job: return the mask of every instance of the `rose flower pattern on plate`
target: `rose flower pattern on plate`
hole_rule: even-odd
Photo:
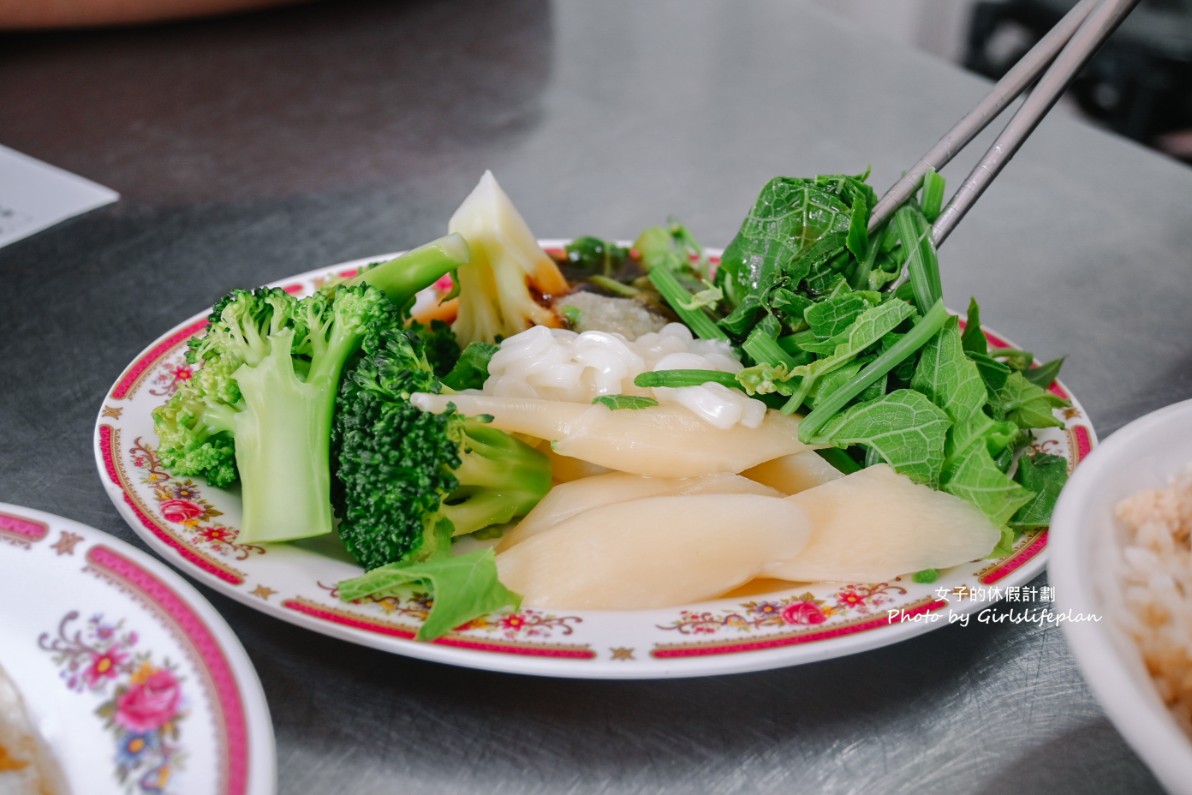
[[[102,698],[94,712],[114,739],[114,775],[127,792],[154,795],[168,793],[171,778],[182,766],[186,757],[180,740],[179,723],[188,716],[182,681],[168,660],[155,663],[149,651],[137,649],[138,634],[125,628],[122,621],[110,622],[101,614],[94,615],[79,624],[80,612],[72,611],[61,620],[55,636],[44,632],[39,639],[40,647],[51,654],[69,690]]]

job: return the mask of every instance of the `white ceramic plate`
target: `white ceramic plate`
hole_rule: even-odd
[[[20,693],[35,724],[62,768],[71,792],[130,795],[185,793],[197,795],[254,795],[276,791],[275,744],[268,709],[257,675],[239,642],[218,613],[192,586],[158,560],[107,534],[51,514],[0,503],[0,662]]]
[[[1082,465],[1065,488],[1053,517],[1053,553],[1049,567],[1049,580],[1055,589],[1057,612],[1075,619],[1061,625],[1081,672],[1116,727],[1170,792],[1192,792],[1192,745],[1163,704],[1146,671],[1138,649],[1113,620],[1111,606],[1120,603],[1115,587],[1114,558],[1120,548],[1119,529],[1113,517],[1116,502],[1141,490],[1164,486],[1170,478],[1192,466],[1192,399],[1148,414],[1113,433]]]
[[[117,380],[101,407],[94,436],[97,461],[107,492],[134,529],[172,564],[207,584],[266,613],[331,636],[409,656],[483,669],[580,678],[653,678],[717,674],[773,668],[839,656],[889,644],[946,624],[951,616],[974,612],[1036,576],[1044,565],[1047,531],[1023,534],[1010,555],[944,571],[934,584],[919,584],[904,578],[882,583],[836,583],[752,593],[672,609],[619,612],[553,612],[530,609],[490,615],[429,644],[411,639],[428,609],[424,598],[349,604],[338,600],[335,583],[361,573],[332,539],[266,547],[238,542],[239,503],[235,494],[167,474],[157,461],[151,413],[191,371],[183,358],[186,340],[204,327],[205,312],[173,328],[143,351]],[[1095,434],[1078,402],[1064,412],[1066,427],[1043,432],[1035,441],[1037,448],[1066,457],[1073,467],[1095,444]],[[385,255],[320,269],[277,283],[296,292],[308,292],[330,274],[350,272]],[[562,247],[562,241],[542,241],[548,250]],[[1010,344],[990,334],[993,345]],[[1071,399],[1058,383],[1053,390]]]

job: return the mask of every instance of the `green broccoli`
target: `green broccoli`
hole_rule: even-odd
[[[226,487],[240,480],[243,514],[240,540],[253,543],[289,540],[331,533],[333,528],[330,492],[330,431],[342,368],[358,350],[365,332],[402,328],[415,293],[467,260],[467,244],[454,235],[368,269],[351,281],[333,283],[300,300],[280,288],[236,289],[221,298],[213,307],[205,333],[189,341],[188,360],[201,366],[154,415],[162,466],[176,476],[201,476],[214,486]]]
[[[548,456],[478,418],[467,417],[452,409],[440,415],[423,412],[408,400],[413,392],[440,392],[440,384],[428,361],[422,338],[411,331],[380,330],[366,335],[360,354],[342,378],[332,434],[335,507],[340,519],[339,534],[347,550],[368,570],[390,563],[425,560],[442,550],[443,524],[449,522],[450,536],[464,535],[523,516],[546,494],[552,482]]]

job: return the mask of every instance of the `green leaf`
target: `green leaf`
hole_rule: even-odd
[[[1041,453],[1029,456],[1024,455],[1019,460],[1014,480],[1033,493],[1032,499],[1021,507],[1010,520],[1010,526],[1020,530],[1029,530],[1048,526],[1058,497],[1068,477],[1068,462],[1060,456]]]
[[[966,353],[988,355],[988,341],[981,328],[980,309],[975,298],[970,298],[970,303],[967,311],[965,327],[961,337],[963,346]]]
[[[969,352],[968,357],[976,366],[991,396],[995,396],[1004,386],[1012,370],[1009,366],[983,353]]]
[[[1033,367],[1023,371],[1024,377],[1032,383],[1042,388],[1047,389],[1057,378],[1065,358],[1061,357],[1045,363],[1037,367]]]
[[[822,340],[832,338],[848,329],[870,305],[859,293],[849,292],[826,299],[813,304],[806,309],[803,316],[815,337]]]
[[[471,343],[463,350],[451,371],[442,378],[442,385],[457,391],[473,388],[481,388],[489,374],[488,368],[492,357],[500,347],[495,344],[477,341]]]
[[[339,597],[346,601],[356,601],[367,597],[406,596],[410,590],[427,589],[433,601],[428,616],[416,634],[416,640],[432,640],[472,620],[505,607],[518,609],[522,598],[501,584],[498,578],[493,549],[483,549],[462,555],[439,557],[416,563],[395,563],[376,568],[358,577],[338,583]]]
[[[868,309],[859,315],[851,326],[824,344],[832,347],[832,353],[808,364],[795,367],[791,371],[791,378],[801,378],[798,389],[794,394],[798,406],[811,391],[820,377],[845,365],[913,315],[915,310],[908,304],[897,300],[891,300]]]
[[[1013,422],[1021,428],[1063,427],[1063,423],[1054,415],[1054,409],[1067,405],[1067,401],[1030,382],[1021,372],[1014,371],[1007,378],[1005,385],[996,393],[994,405],[997,412],[1003,417]]]
[[[990,397],[977,366],[965,356],[957,318],[950,316],[938,334],[923,348],[911,382],[911,387],[927,396],[936,405],[943,409],[953,423],[949,441],[951,450],[962,450],[989,430],[994,421],[983,412]]]
[[[592,403],[603,405],[612,410],[637,410],[657,406],[659,402],[652,397],[620,394],[614,395],[603,395],[593,398]]]
[[[942,481],[942,489],[977,506],[993,524],[1004,528],[1017,510],[1033,498],[1031,492],[1016,483],[999,468],[984,444],[975,443],[950,460]]]
[[[804,418],[799,430],[800,439],[805,442],[816,436],[821,428],[858,395],[875,382],[885,377],[909,357],[913,356],[936,335],[949,315],[941,300],[915,323],[913,327],[892,345],[885,349],[844,386],[834,392]],[[799,405],[793,396],[782,408],[783,412],[789,413],[797,409]]]
[[[874,400],[852,406],[826,423],[816,437],[816,442],[843,448],[857,443],[872,449],[896,471],[924,484],[934,486],[938,485],[945,458],[945,441],[950,422],[945,412],[919,392],[905,389],[895,391]]]
[[[852,221],[851,207],[827,187],[812,180],[778,176],[766,184],[737,234],[724,251],[717,277],[731,303],[736,304],[749,292],[774,285],[780,276],[786,275],[793,284],[805,277],[814,266],[816,258],[830,256],[832,252],[816,246],[831,237],[831,248],[842,248]],[[805,251],[810,257],[800,260]]]

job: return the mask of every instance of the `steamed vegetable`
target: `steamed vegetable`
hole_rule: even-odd
[[[803,548],[809,532],[802,509],[782,498],[747,494],[703,494],[649,497],[587,510],[498,554],[496,560],[501,581],[524,597],[526,603],[542,608],[615,610],[663,607],[714,597],[763,573],[772,562],[792,558]]]
[[[768,576],[798,582],[838,581],[857,582],[882,582],[906,573],[951,567],[988,556],[1000,539],[1000,529],[968,501],[913,482],[882,463],[786,498],[787,502],[799,507],[807,515],[811,535],[805,548],[798,554],[768,568]]]
[[[486,171],[479,183],[450,219],[448,230],[463,236],[468,242],[472,258],[457,270],[458,316],[453,325],[460,342],[465,345],[474,342],[493,342],[535,325],[559,326],[558,318],[538,300],[565,294],[570,288],[556,264],[541,248],[523,219],[491,173]]]
[[[188,361],[199,365],[193,378],[183,382],[172,397],[152,412],[163,466],[174,475],[203,477],[219,488],[240,481],[243,516],[240,540],[250,543],[289,540],[327,534],[334,528],[330,501],[329,434],[341,371],[367,332],[401,326],[400,306],[467,257],[467,248],[454,240],[439,246],[440,241],[368,270],[368,275],[355,284],[338,283],[300,300],[280,288],[236,289],[221,298],[212,309],[205,332],[189,341]]]
[[[192,342],[191,360],[203,364],[154,415],[162,463],[172,474],[201,476],[221,488],[240,482],[244,511],[242,542],[290,540],[333,531],[366,572],[337,585],[348,601],[426,591],[433,606],[417,637],[429,640],[500,607],[635,609],[676,605],[721,595],[754,578],[871,582],[981,559],[1024,529],[1045,526],[1067,473],[1065,460],[1029,451],[1033,430],[1061,424],[1053,413],[1064,403],[1048,390],[1060,362],[1036,366],[1030,353],[989,348],[973,301],[963,324],[945,309],[930,224],[939,209],[940,179],[929,173],[920,201],[910,201],[872,236],[866,228],[875,197],[864,176],[781,177],[767,184],[715,270],[694,237],[678,223],[645,229],[631,249],[584,237],[569,245],[563,268],[585,280],[584,289],[631,301],[654,321],[677,317],[685,335],[722,353],[729,366],[681,355],[630,371],[616,386],[576,398],[566,380],[598,382],[612,367],[608,348],[592,353],[593,372],[556,367],[541,350],[509,340],[525,331],[553,344],[568,333],[534,327],[574,325],[601,303],[551,304],[573,288],[489,172],[451,218],[446,237],[299,299],[281,290],[232,291],[215,305],[207,332]],[[564,391],[527,398],[479,394],[503,378],[529,390],[533,380]],[[503,533],[497,548],[459,554],[455,538]],[[415,294],[434,282],[437,293],[430,311]]]
[[[429,412],[442,412],[452,405],[468,414],[492,416],[493,427],[550,441],[554,452],[612,469],[652,477],[683,478],[721,472],[738,472],[773,458],[810,449],[798,439],[798,418],[769,411],[758,428],[736,425],[724,430],[711,426],[686,409],[675,405],[660,405],[637,410],[611,410],[607,406],[524,398],[507,398],[468,394],[445,395],[419,394],[413,397],[414,404]]]
[[[233,453],[243,506],[242,541],[253,543],[288,540],[326,534],[332,531],[328,441],[340,372],[370,326],[389,326],[396,322],[390,303],[380,291],[369,287],[344,287],[299,300],[278,288],[232,291],[214,307],[206,333],[191,347],[196,360],[202,363],[200,378],[186,384],[154,414],[163,464],[175,474],[190,474],[195,463],[215,467],[210,473],[224,484],[231,469],[229,458]]]
[[[695,494],[719,494],[742,493],[777,496],[780,492],[754,480],[729,473],[712,474],[694,478],[650,478],[623,472],[611,471],[557,485],[511,530],[502,536],[498,549],[507,549],[532,536],[550,529],[566,519],[590,509],[621,502],[653,496]]]
[[[968,500],[1001,530],[1007,544],[1017,528],[1037,524],[1053,507],[1059,470],[1051,469],[1047,488],[1033,487],[1014,473],[1035,429],[1060,425],[1053,412],[1065,403],[1046,389],[1059,371],[1058,360],[1035,368],[1030,353],[990,350],[981,332],[978,306],[972,301],[964,333],[944,307],[938,261],[929,233],[942,185],[938,174],[927,175],[922,202],[908,201],[873,237],[865,229],[875,197],[864,176],[831,175],[805,179],[778,177],[767,184],[723,256],[714,281],[723,298],[713,311],[705,306],[701,335],[726,337],[745,356],[747,366],[736,375],[737,387],[788,413],[801,413],[800,437],[805,443],[838,449],[838,468],[853,469],[882,462],[912,479]],[[723,373],[654,372],[651,383],[697,383],[702,378],[724,384]],[[671,304],[689,304],[694,294],[666,295]]]
[[[350,365],[340,387],[332,434],[339,535],[348,551],[364,568],[431,558],[444,538],[469,534],[496,524],[503,524],[528,512],[551,487],[550,463],[543,453],[480,419],[463,415],[452,406],[437,414],[422,411],[409,401],[414,392],[439,390],[439,383],[415,335],[385,328],[364,337],[361,353]]]

